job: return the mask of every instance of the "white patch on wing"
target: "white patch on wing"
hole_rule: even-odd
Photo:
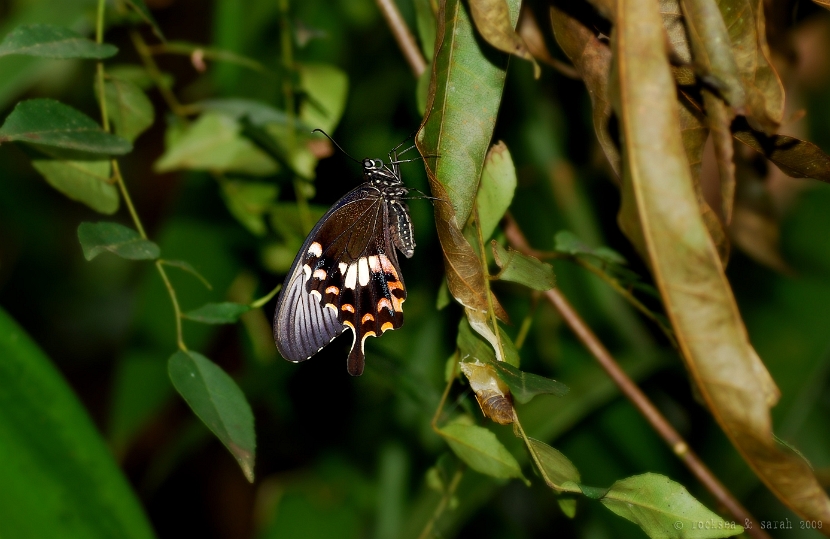
[[[358,279],[361,286],[366,286],[369,281],[369,268],[366,257],[361,257],[358,262],[358,270],[359,277]]]
[[[368,263],[370,268],[372,272],[377,273],[382,272],[382,268],[378,256],[374,255],[368,256]]]
[[[340,262],[338,265],[340,272],[341,275],[345,275],[347,268],[347,264],[343,262]]]
[[[302,271],[303,271],[305,275],[305,279],[308,280],[310,279],[312,272],[311,267],[307,264],[306,264],[302,267]]]
[[[310,246],[307,253],[314,256],[319,258],[322,254],[322,248],[321,244],[317,242],[313,242]]]
[[[319,302],[322,298],[322,296],[318,290],[311,290],[310,292],[311,296],[315,297]]]
[[[352,263],[354,264],[349,265],[347,271],[345,275],[345,283],[344,285],[346,288],[354,290],[356,285],[357,279],[358,268],[356,263]]]

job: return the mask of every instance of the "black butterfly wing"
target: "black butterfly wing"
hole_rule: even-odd
[[[307,360],[347,328],[353,329],[354,338],[347,365],[350,375],[362,374],[364,362],[364,345],[366,338],[400,327],[403,323],[402,304],[406,297],[403,281],[399,274],[397,258],[390,237],[390,204],[376,188],[364,184],[350,192],[334,205],[313,229],[297,256],[287,277],[275,312],[274,335],[278,349],[286,359],[296,362]]]

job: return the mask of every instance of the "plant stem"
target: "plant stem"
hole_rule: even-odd
[[[431,535],[437,521],[446,509],[452,498],[463,476],[464,468],[461,464],[454,474],[452,479],[444,492],[429,521],[427,522],[418,539],[428,539]]]
[[[130,196],[121,173],[119,164],[116,159],[112,159],[111,164],[115,181],[138,233],[144,240],[148,237]],[[177,336],[177,345],[182,350],[187,350],[184,342],[181,319],[181,314],[175,290],[172,286],[164,269],[162,260],[156,260],[155,265],[168,291],[174,311]],[[102,124],[104,131],[110,132],[110,125],[106,103],[104,83],[105,79],[105,69],[102,61],[97,62],[98,98],[101,112]],[[103,41],[103,29],[105,10],[105,0],[98,0],[96,24],[96,42],[100,45]],[[146,50],[146,46],[136,31],[131,32],[136,35]]]
[[[164,82],[164,78],[156,63],[148,46],[141,35],[138,31],[132,30],[130,36],[135,48],[141,59],[144,66],[168,107],[178,117],[182,119],[187,119],[187,109],[178,100],[173,92],[168,88]]]
[[[449,392],[455,380],[456,375],[457,361],[453,366],[453,370],[443,392],[438,406],[431,422],[431,427],[437,434],[441,435],[438,426],[438,421],[445,405]]]
[[[426,63],[415,39],[405,22],[399,10],[393,0],[376,0],[377,4],[383,15],[405,58],[413,72],[416,76],[420,76],[426,69]]]
[[[477,237],[479,252],[482,268],[485,293],[488,303],[488,314],[490,318],[494,335],[498,346],[498,356],[499,360],[504,360],[505,356],[500,334],[497,318],[495,313],[489,278],[489,269],[487,263],[487,258],[482,234],[477,206],[476,203],[474,210],[475,229]]]
[[[279,283],[276,287],[263,297],[258,299],[254,301],[249,304],[251,308],[259,308],[263,306],[275,296],[279,292],[282,287],[282,283]]]
[[[550,477],[549,477],[545,468],[542,464],[537,452],[531,443],[519,421],[517,413],[514,417],[514,430],[519,433],[525,444],[532,460],[546,485],[557,492],[567,492],[581,494],[581,490],[577,488],[564,488],[560,485],[556,485]]]
[[[577,337],[582,342],[621,391],[631,402],[657,433],[710,493],[735,517],[738,522],[757,521],[728,490],[691,449],[687,443],[634,382],[628,376],[601,342],[562,294],[556,288],[545,292],[546,297],[557,310]],[[505,229],[505,233],[511,245],[516,249],[525,253],[529,251],[528,242],[517,225]],[[757,525],[745,531],[757,539],[770,539],[768,535]]]

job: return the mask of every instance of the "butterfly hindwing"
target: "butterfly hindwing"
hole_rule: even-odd
[[[398,219],[388,200],[374,187],[365,184],[355,189],[338,201],[313,229],[296,259],[287,279],[275,313],[274,334],[278,348],[285,358],[296,362],[308,359],[346,329],[352,329],[353,341],[347,364],[349,374],[358,375],[363,372],[365,339],[402,326],[403,320],[401,303],[407,298],[391,236],[390,219]]]

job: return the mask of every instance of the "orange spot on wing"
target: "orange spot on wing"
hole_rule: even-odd
[[[392,303],[386,298],[382,298],[378,301],[377,308],[378,312],[380,312],[384,308],[391,310],[393,309]]]
[[[353,313],[355,312],[355,311],[354,307],[350,304],[344,304],[341,306],[341,310],[346,311]]]
[[[393,324],[390,322],[385,322],[381,327],[382,332],[384,332],[388,330],[393,330],[394,328]]]
[[[339,293],[339,288],[336,286],[330,286],[326,288],[325,293],[327,294],[331,294],[338,295]]]
[[[367,321],[374,321],[374,317],[372,314],[368,313],[362,317],[361,323],[365,323]]]

